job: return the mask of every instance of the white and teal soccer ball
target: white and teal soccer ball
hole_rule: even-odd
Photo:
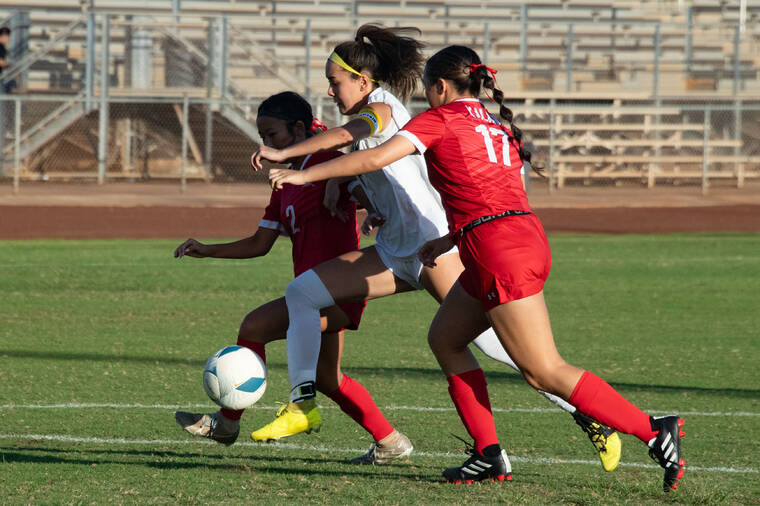
[[[249,349],[241,346],[228,346],[213,354],[204,367],[203,381],[204,389],[212,401],[224,408],[235,410],[246,409],[258,401],[265,392],[267,379],[267,371],[264,362],[256,353]]]

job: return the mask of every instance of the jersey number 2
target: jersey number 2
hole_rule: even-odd
[[[502,150],[503,164],[507,166],[511,166],[511,163],[509,155],[509,139],[508,134],[499,128],[489,127],[483,123],[474,128],[476,132],[480,133],[483,137],[488,157],[490,162],[494,163],[498,162],[494,147],[492,136],[502,136]]]
[[[294,206],[292,205],[288,205],[286,209],[286,217],[290,218],[291,229],[294,235],[295,234],[297,233],[301,230],[295,226],[295,221],[296,219]]]

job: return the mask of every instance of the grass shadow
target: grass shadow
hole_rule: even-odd
[[[208,469],[237,472],[275,473],[285,475],[329,476],[333,477],[346,476],[365,477],[375,479],[391,479],[430,480],[427,476],[418,472],[414,468],[397,466],[378,468],[346,464],[345,460],[301,456],[289,458],[267,455],[257,456],[253,455],[217,456],[177,452],[129,450],[91,450],[44,448],[15,448],[11,450],[0,449],[0,462],[4,464],[16,463],[27,464],[69,464],[87,466],[113,464],[117,465],[140,466],[161,469]],[[293,467],[285,467],[285,462],[290,462]],[[181,458],[181,461],[167,460],[172,458]],[[399,472],[403,468],[410,472]],[[118,459],[119,454],[125,459]]]
[[[205,361],[178,357],[125,355],[106,354],[98,353],[20,350],[2,350],[0,355],[5,357],[53,360],[120,362],[174,364],[188,365],[200,367],[205,366]],[[667,393],[691,393],[724,397],[757,399],[760,395],[760,389],[712,387],[652,384],[621,382],[610,382],[615,388],[633,391]],[[436,367],[382,367],[348,366],[344,371],[353,373],[359,378],[363,376],[396,376],[411,379],[431,379],[445,381],[443,373]],[[491,383],[501,382],[519,384],[525,384],[523,378],[514,371],[503,366],[505,371],[492,370],[489,366],[486,376]],[[283,371],[287,370],[286,364],[270,363],[266,365],[270,370]]]

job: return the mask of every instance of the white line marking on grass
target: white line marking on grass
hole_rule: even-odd
[[[179,410],[196,408],[203,409],[218,409],[217,405],[203,404],[144,404],[136,403],[132,404],[114,403],[62,403],[58,404],[6,404],[0,405],[0,409],[74,409],[97,408],[126,409],[170,409]],[[449,407],[402,406],[382,406],[380,410],[391,411],[439,412],[454,412],[455,408]],[[760,417],[760,412],[696,412],[688,411],[679,413],[682,416],[706,416],[711,417],[718,416],[741,417]],[[560,413],[565,412],[558,408],[492,408],[492,412],[501,413]],[[277,410],[280,406],[262,405],[256,405],[247,409],[262,410]],[[651,410],[644,409],[645,412],[653,415],[670,414],[673,411]],[[325,405],[319,409],[338,409],[337,406]]]
[[[160,446],[165,445],[215,445],[216,443],[205,440],[192,439],[180,440],[158,439],[152,440],[140,439],[84,437],[66,435],[44,434],[0,434],[0,439],[42,440],[47,441],[100,444],[144,445]],[[276,448],[287,450],[312,451],[331,453],[364,453],[365,449],[331,447],[322,445],[303,445],[291,443],[265,443],[241,442],[234,445],[243,447]],[[599,466],[598,460],[569,459],[563,459],[540,457],[530,457],[508,456],[512,462],[535,464],[566,465],[588,465]],[[756,468],[704,467],[687,465],[687,471],[717,472],[732,473],[760,473]],[[430,458],[462,458],[462,453],[438,452],[414,452],[412,456]],[[619,463],[623,467],[654,469],[660,469],[659,465],[639,463]]]

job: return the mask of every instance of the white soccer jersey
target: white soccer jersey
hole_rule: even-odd
[[[378,230],[376,238],[378,248],[395,257],[408,257],[414,255],[425,242],[446,235],[448,231],[447,220],[438,194],[428,181],[427,168],[423,156],[414,153],[378,170],[357,177],[374,208],[387,219]],[[362,150],[376,147],[394,136],[411,118],[405,107],[393,94],[379,87],[369,95],[368,103],[381,102],[390,106],[392,113],[391,121],[384,125],[384,129],[367,138],[358,141],[352,146],[352,150]]]

